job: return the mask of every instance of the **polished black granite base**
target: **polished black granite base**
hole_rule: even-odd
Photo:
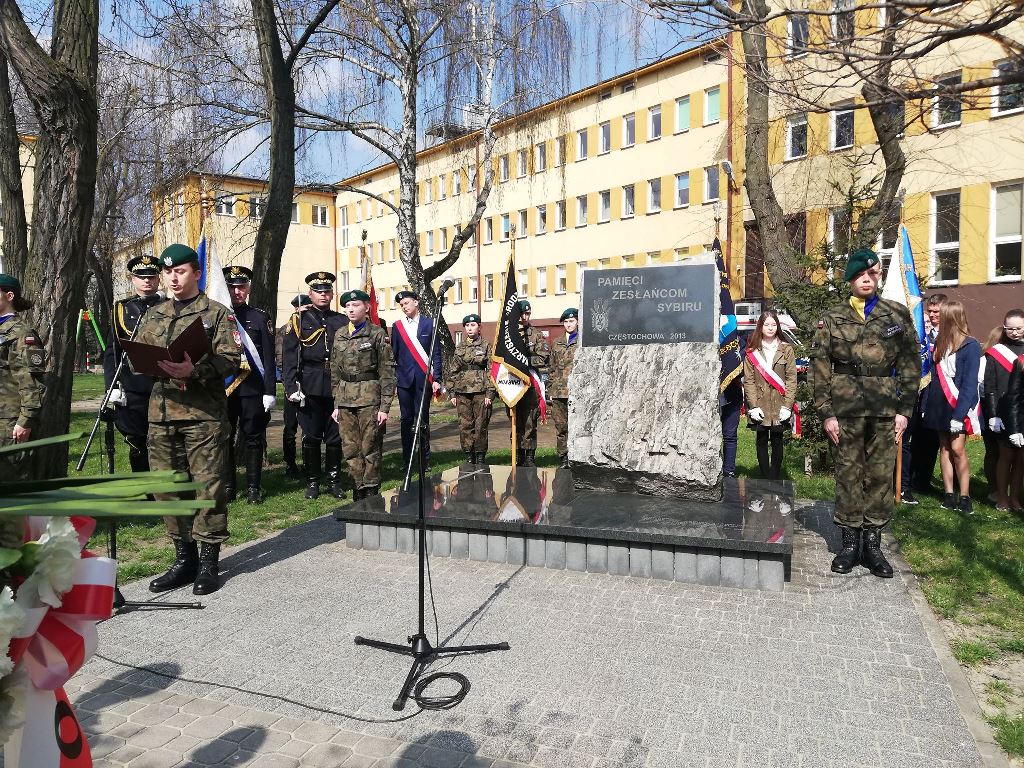
[[[641,565],[628,564],[627,571],[635,575],[650,575],[651,552],[675,556],[677,571],[681,567],[678,555],[693,556],[694,570],[702,565],[710,573],[707,557],[719,557],[718,577],[662,576],[679,580],[744,586],[744,559],[776,563],[788,581],[792,551],[793,491],[789,482],[726,478],[721,502],[711,502],[596,491],[575,491],[571,469],[545,468],[466,464],[432,476],[425,500],[426,527],[436,534],[451,532],[450,544],[431,545],[442,554],[508,562],[529,561],[530,540],[552,540],[569,553],[553,558],[571,569],[575,544],[591,547],[591,557],[575,570],[591,570],[602,557],[608,565],[601,572],[620,572],[623,566],[611,566],[617,552],[628,550]],[[395,528],[408,534],[417,519],[418,487],[414,484],[408,493],[396,490],[335,509],[335,517],[350,524],[349,545],[364,548],[409,551],[409,536],[392,538]],[[499,556],[483,538],[470,539],[466,556],[458,553],[464,534],[503,537]],[[473,557],[473,540],[485,555]],[[746,585],[751,587],[750,563],[746,564]]]

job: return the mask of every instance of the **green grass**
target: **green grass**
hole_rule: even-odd
[[[102,398],[105,392],[104,378],[102,374],[96,374],[86,373],[84,374],[76,374],[73,379],[72,402]]]
[[[1002,714],[988,718],[995,731],[996,738],[1001,747],[1009,754],[1015,756],[1024,755],[1024,715],[1019,714],[1014,716]]]
[[[960,663],[966,666],[976,666],[983,662],[989,662],[995,660],[999,655],[999,651],[986,643],[980,642],[955,639],[949,643],[954,656]]]

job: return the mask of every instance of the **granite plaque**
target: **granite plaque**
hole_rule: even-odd
[[[719,319],[716,315],[715,296],[718,286],[715,264],[674,264],[639,268],[588,271],[584,273],[581,305],[582,347],[691,342],[717,343]]]

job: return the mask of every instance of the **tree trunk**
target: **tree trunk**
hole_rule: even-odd
[[[251,304],[270,313],[276,328],[277,293],[282,255],[286,244],[290,225],[295,181],[295,89],[290,69],[285,61],[277,28],[274,3],[270,0],[251,0],[259,47],[262,73],[270,117],[270,163],[268,179],[268,196],[255,241]]]
[[[95,195],[98,117],[96,91],[99,10],[97,0],[61,0],[55,6],[51,57],[40,47],[14,0],[0,0],[0,41],[32,103],[40,129],[37,145],[32,235],[28,262],[23,276],[27,296],[36,303],[30,317],[49,353],[40,425],[32,437],[46,437],[66,432],[69,427],[72,378],[76,351],[74,337],[77,315],[83,304],[87,246]],[[36,477],[64,475],[67,465],[67,446],[34,452],[33,473]]]
[[[20,152],[21,142],[18,133],[9,78],[8,61],[0,50],[0,198],[3,202],[0,224],[3,230],[2,250],[3,254],[3,271],[18,276],[23,275],[28,258],[27,223],[24,203]]]

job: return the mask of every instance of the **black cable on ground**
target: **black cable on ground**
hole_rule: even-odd
[[[466,676],[457,672],[437,672],[420,678],[413,689],[412,698],[422,710],[445,710],[454,708],[464,700],[471,687],[470,682]],[[453,694],[445,696],[427,696],[424,691],[432,684],[441,679],[452,680],[459,686],[459,690]]]

